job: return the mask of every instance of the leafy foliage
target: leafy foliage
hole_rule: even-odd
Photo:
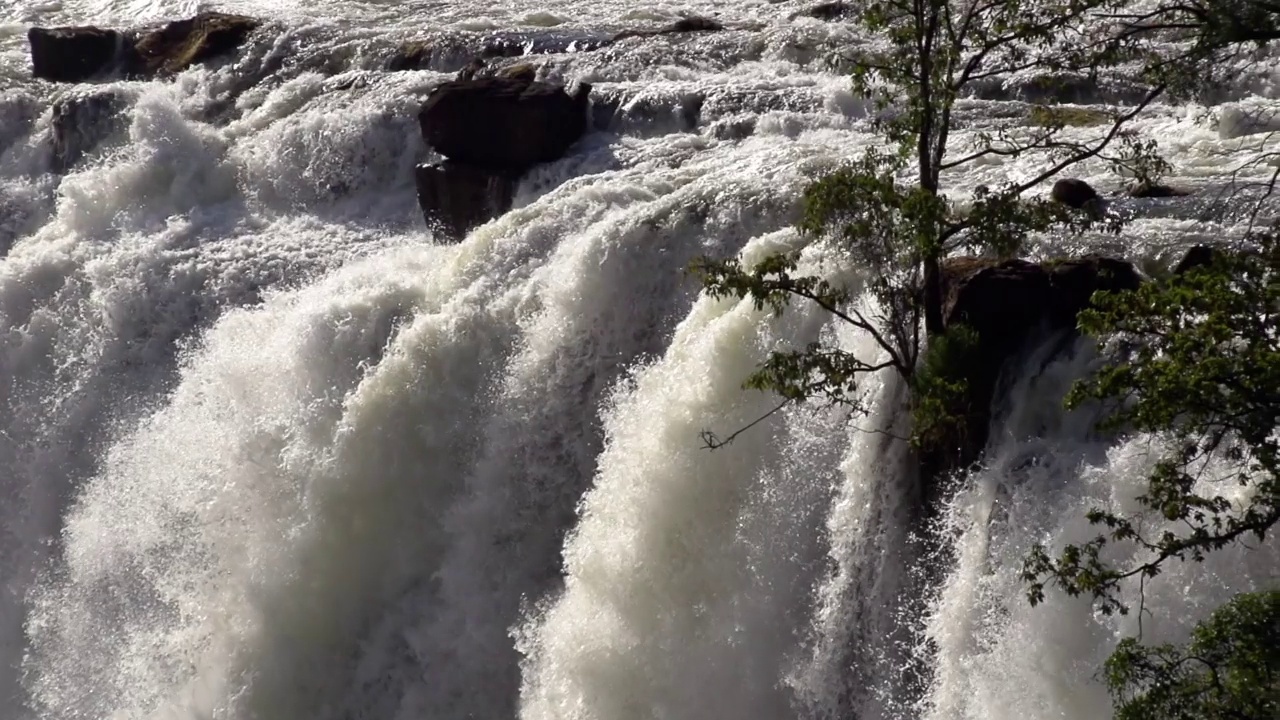
[[[968,428],[963,420],[970,414],[969,404],[971,400],[967,378],[971,354],[978,344],[979,339],[975,331],[963,324],[954,324],[944,333],[933,338],[916,377],[916,392],[913,410],[914,429],[912,438],[917,446],[943,450],[961,445]]]
[[[937,398],[917,397],[916,406],[931,427],[920,438],[943,426],[942,408],[957,406],[962,388],[936,372],[916,373],[925,341],[944,342],[943,260],[959,250],[1014,256],[1030,236],[1057,228],[1074,233],[1098,223],[1097,217],[1022,195],[1077,163],[1094,158],[1146,178],[1161,166],[1153,143],[1139,138],[1126,125],[1164,90],[1155,85],[1135,107],[1110,114],[1087,143],[1063,132],[1069,123],[1060,116],[1046,116],[1034,128],[1015,121],[992,131],[968,134],[962,143],[953,139],[955,105],[976,83],[996,81],[1026,72],[1096,74],[1100,69],[1135,56],[1098,32],[1097,14],[1119,8],[1123,0],[1048,0],[1027,3],[1004,0],[873,0],[851,6],[852,19],[870,36],[884,40],[851,55],[853,91],[870,99],[875,108],[873,128],[886,139],[886,149],[874,149],[817,181],[806,191],[800,231],[818,242],[829,243],[863,271],[865,306],[855,307],[849,292],[820,278],[799,274],[797,254],[770,256],[752,268],[732,260],[700,259],[691,267],[711,296],[750,298],[758,308],[781,312],[796,298],[815,303],[834,316],[873,337],[887,362],[856,358],[838,348],[820,344],[773,355],[746,386],[778,393],[786,403],[818,397],[829,403],[854,405],[859,380],[887,368],[896,371],[917,393],[941,393]],[[966,204],[955,201],[941,191],[946,177],[972,164],[1031,154],[1044,158],[1041,172],[997,187],[974,188]]]
[[[1189,644],[1184,648],[1168,645],[1144,647],[1134,638],[1123,640],[1105,665],[1105,680],[1116,702],[1116,720],[1272,720],[1280,716],[1280,590],[1239,595],[1197,627]]]
[[[1128,577],[1154,578],[1169,559],[1202,561],[1208,553],[1245,540],[1262,540],[1280,518],[1280,299],[1280,237],[1273,231],[1255,235],[1257,250],[1220,255],[1212,265],[1146,285],[1135,292],[1098,296],[1096,309],[1081,316],[1081,327],[1112,342],[1115,361],[1073,390],[1068,404],[1099,398],[1116,406],[1107,423],[1111,428],[1166,434],[1176,450],[1158,464],[1139,503],[1142,511],[1130,516],[1097,508],[1087,518],[1105,531],[1084,544],[1067,546],[1055,557],[1038,545],[1028,557],[1024,569],[1032,604],[1042,601],[1046,585],[1056,585],[1072,595],[1090,595],[1104,613],[1129,611],[1118,597],[1119,584]],[[1147,559],[1128,567],[1115,567],[1104,559],[1104,550],[1112,543],[1133,543],[1146,552]],[[1228,475],[1213,482],[1204,477],[1207,464],[1217,459]],[[1162,518],[1170,528],[1153,535],[1146,530],[1148,518]],[[1227,490],[1240,489],[1243,501],[1233,500]]]

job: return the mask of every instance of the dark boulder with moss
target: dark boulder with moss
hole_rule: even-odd
[[[948,335],[968,336],[968,344],[953,343],[944,368],[950,379],[964,381],[965,392],[952,400],[946,412],[957,421],[926,451],[923,466],[933,488],[938,478],[978,461],[987,441],[998,381],[1010,362],[1024,355],[1030,343],[1057,333],[1075,333],[1077,315],[1089,306],[1094,292],[1138,289],[1143,278],[1131,263],[1113,258],[1090,256],[1078,259],[1035,263],[1022,260],[997,260],[964,257],[948,260],[944,266],[944,320]],[[926,507],[936,507],[936,491],[926,493]]]
[[[105,29],[90,27],[31,28],[28,32],[33,77],[60,82],[79,82],[117,77],[145,79],[175,74],[196,65],[229,55],[240,47],[261,22],[251,17],[206,11],[188,19],[170,22],[157,27],[128,30]]]

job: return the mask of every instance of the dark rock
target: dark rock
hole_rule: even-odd
[[[529,83],[534,82],[537,78],[537,67],[528,63],[519,63],[498,69],[493,73],[493,77],[517,80]]]
[[[681,19],[664,27],[653,30],[629,30],[619,33],[612,38],[614,42],[633,37],[653,37],[665,35],[681,34],[697,32],[715,32],[725,30],[724,26],[717,21],[707,18],[695,16]]]
[[[400,47],[392,57],[387,62],[386,69],[393,72],[430,69],[435,52],[435,47],[425,43],[409,43]]]
[[[189,19],[171,22],[157,29],[125,32],[88,27],[32,28],[27,32],[32,56],[33,76],[61,82],[77,82],[120,74],[128,77],[145,78],[173,74],[229,53],[238,48],[259,24],[256,19],[208,11]]]
[[[480,58],[476,58],[471,61],[459,71],[456,77],[457,80],[472,80],[479,76],[484,71],[487,66],[486,61]]]
[[[1065,178],[1055,182],[1051,190],[1051,199],[1076,209],[1081,209],[1091,205],[1100,199],[1098,193],[1087,183],[1079,179]]]
[[[119,31],[87,27],[69,27],[47,28],[33,27],[28,31],[33,77],[58,82],[81,82],[115,73],[121,69],[132,52],[132,40]]]
[[[504,213],[510,208],[519,176],[515,173],[490,171],[452,161],[417,166],[415,173],[419,202],[428,223],[441,239],[456,241],[463,239],[470,230]]]
[[[927,479],[925,497],[926,509],[937,502],[936,482],[952,471],[977,462],[987,442],[997,384],[1006,366],[1028,349],[1028,343],[1051,333],[1074,332],[1078,313],[1089,306],[1095,290],[1136,290],[1142,278],[1133,264],[1113,258],[1090,256],[1081,259],[1049,262],[1039,264],[1020,260],[1000,261],[976,258],[954,258],[944,263],[944,324],[949,330],[962,323],[976,333],[976,344],[965,351],[947,370],[968,383],[965,395],[950,411],[963,419],[953,435],[923,455],[922,464]]]
[[[432,92],[418,115],[422,134],[427,144],[451,160],[493,171],[522,172],[534,165],[559,159],[585,133],[590,85],[583,83],[572,97],[560,86],[505,77],[445,82]]]
[[[1210,246],[1202,245],[1196,245],[1189,249],[1185,256],[1175,267],[1173,272],[1178,275],[1183,274],[1195,268],[1210,266],[1217,258],[1218,253],[1216,249]]]
[[[171,22],[159,29],[140,36],[135,46],[136,65],[133,73],[146,77],[178,73],[190,67],[228,54],[239,48],[260,23],[254,18],[208,11],[189,19]]]
[[[52,109],[52,170],[57,173],[64,173],[105,141],[122,130],[124,125],[124,111],[127,106],[127,100],[117,91],[100,91],[61,98],[54,103]]]
[[[1144,181],[1128,189],[1126,193],[1129,197],[1136,198],[1163,198],[1188,196],[1192,192],[1168,186]]]
[[[833,21],[841,19],[852,13],[853,8],[848,3],[840,1],[823,3],[797,13],[794,17],[809,17],[827,21]]]

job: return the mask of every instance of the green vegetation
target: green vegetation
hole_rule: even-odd
[[[1280,716],[1280,590],[1239,595],[1198,626],[1186,648],[1168,645],[1152,648],[1144,647],[1132,638],[1123,641],[1105,665],[1106,682],[1116,702],[1116,720],[1272,720]]]
[[[1242,70],[1237,60],[1280,34],[1277,6],[1248,0],[1160,3],[1134,15],[1118,0],[1052,0],[1046,3],[873,0],[852,6],[853,19],[866,33],[887,39],[887,47],[847,58],[855,92],[872,99],[884,149],[873,150],[816,181],[805,193],[801,233],[842,255],[862,273],[858,304],[849,289],[801,269],[801,252],[774,255],[749,268],[732,259],[701,258],[691,266],[710,296],[750,299],[757,308],[783,314],[792,301],[810,302],[875,340],[877,355],[861,358],[827,341],[774,353],[744,385],[779,396],[778,407],[813,401],[862,409],[857,391],[861,380],[881,371],[897,372],[912,391],[915,445],[938,450],[962,433],[968,389],[962,359],[983,340],[967,329],[945,325],[944,261],[962,251],[1009,257],[1038,232],[1072,233],[1091,227],[1097,219],[1024,195],[1084,160],[1102,161],[1142,182],[1154,182],[1164,168],[1154,142],[1137,137],[1128,123],[1161,95],[1192,96]],[[1099,295],[1079,325],[1115,353],[1109,365],[1077,387],[1067,402],[1104,401],[1113,407],[1106,424],[1115,431],[1151,433],[1168,441],[1171,450],[1152,474],[1134,516],[1095,508],[1087,517],[1100,531],[1093,540],[1053,552],[1036,546],[1023,567],[1030,602],[1038,605],[1050,589],[1091,598],[1105,614],[1130,612],[1119,593],[1122,583],[1154,578],[1169,561],[1197,561],[1229,545],[1263,539],[1280,517],[1280,244],[1271,231],[1252,237],[1258,251],[1222,255],[1210,266],[1152,282],[1132,293]],[[1186,647],[1145,647],[1137,637],[1122,642],[1104,668],[1120,720],[1278,718],[1278,592],[1240,595],[1199,627]],[[972,86],[1026,74],[1090,78],[1122,64],[1137,64],[1146,90],[1130,107],[1113,114],[1079,108],[1034,107],[1024,125],[956,138],[952,111]],[[948,176],[972,163],[1015,157],[1043,159],[1040,171],[999,187],[977,187],[962,202],[943,192]],[[1147,557],[1133,566],[1113,567],[1104,551],[1113,543],[1136,545]],[[712,449],[732,441],[744,428],[723,439],[703,434]]]
[[[1113,410],[1105,424],[1111,428],[1165,434],[1174,448],[1151,475],[1147,492],[1137,500],[1145,513],[1178,525],[1151,538],[1144,531],[1143,516],[1125,517],[1098,509],[1089,514],[1090,521],[1106,530],[1088,543],[1063,549],[1056,558],[1038,547],[1028,560],[1026,570],[1032,603],[1041,601],[1046,584],[1055,584],[1070,594],[1091,596],[1105,613],[1128,612],[1117,596],[1118,583],[1130,577],[1154,577],[1169,559],[1200,561],[1209,552],[1243,540],[1263,538],[1280,517],[1280,336],[1280,244],[1274,231],[1256,235],[1257,252],[1220,253],[1214,264],[1145,285],[1134,293],[1102,294],[1094,299],[1098,307],[1081,315],[1081,328],[1102,339],[1118,341],[1116,360],[1073,390],[1069,406],[1094,398],[1113,402]],[[1111,542],[1134,542],[1149,552],[1152,558],[1134,567],[1116,568],[1102,560],[1102,550]],[[1227,475],[1213,482],[1204,478],[1207,463],[1217,460]],[[1223,491],[1238,488],[1248,490],[1247,501],[1235,503]]]
[[[917,372],[925,344],[938,345],[944,328],[943,260],[959,251],[1014,255],[1030,235],[1051,230],[1080,231],[1095,221],[1051,202],[1022,196],[1079,162],[1096,158],[1131,170],[1158,166],[1154,143],[1141,140],[1125,126],[1164,90],[1156,84],[1136,106],[1115,116],[1086,143],[1063,136],[1063,122],[1030,129],[1025,126],[955,140],[953,114],[957,102],[973,85],[1031,70],[1091,72],[1128,56],[1112,43],[1100,42],[1093,28],[1096,14],[1118,10],[1118,0],[1069,0],[1044,6],[1008,2],[956,3],[945,0],[878,0],[853,7],[853,18],[868,33],[889,39],[889,48],[852,57],[854,91],[872,99],[877,115],[873,128],[885,138],[887,150],[873,150],[815,182],[805,194],[801,231],[816,242],[832,244],[864,271],[862,295],[874,301],[865,307],[853,304],[847,289],[799,272],[800,253],[773,256],[752,267],[743,267],[734,259],[701,258],[691,266],[711,296],[749,298],[758,306],[781,314],[792,300],[812,302],[875,339],[879,356],[859,358],[834,345],[820,343],[775,354],[745,384],[750,388],[778,393],[784,405],[812,400],[858,407],[856,389],[863,378],[888,369],[897,372],[912,388],[919,416],[916,444],[926,444],[948,420],[941,413],[965,392],[963,377]],[[963,205],[942,193],[946,177],[974,163],[1030,155],[1044,158],[1040,173],[996,188],[977,188]],[[737,436],[723,441],[704,433],[710,447],[719,447]]]
[[[1280,519],[1280,280],[1280,241],[1275,230],[1253,235],[1250,251],[1218,254],[1213,264],[1152,282],[1137,291],[1096,297],[1097,308],[1082,315],[1081,327],[1105,341],[1113,352],[1111,363],[1073,389],[1068,405],[1097,399],[1113,405],[1105,425],[1116,430],[1157,433],[1168,440],[1170,450],[1148,478],[1146,492],[1138,498],[1140,511],[1130,516],[1095,508],[1087,518],[1101,530],[1095,539],[1051,553],[1041,545],[1033,549],[1023,570],[1032,604],[1040,603],[1048,586],[1092,598],[1103,614],[1130,612],[1118,594],[1125,579],[1154,579],[1170,561],[1203,561],[1209,553],[1234,544],[1262,541]],[[1280,593],[1274,589],[1254,595],[1242,595],[1199,627],[1188,647],[1145,648],[1134,638],[1123,641],[1107,664],[1106,677],[1117,703],[1119,719],[1280,718]],[[1111,544],[1137,545],[1147,559],[1120,568],[1103,559]]]

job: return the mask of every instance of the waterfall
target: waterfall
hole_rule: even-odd
[[[1095,408],[1064,411],[1063,393],[1099,361],[1089,339],[1047,338],[1007,365],[982,466],[959,477],[932,525],[921,522],[904,382],[885,372],[862,385],[867,416],[818,405],[786,406],[741,384],[769,352],[824,339],[863,356],[879,352],[873,340],[800,303],[778,317],[747,302],[707,297],[684,270],[700,254],[753,260],[784,249],[858,294],[862,270],[794,230],[806,182],[879,141],[866,125],[867,106],[822,59],[855,37],[846,24],[794,18],[786,2],[692,0],[677,9],[726,17],[728,31],[685,38],[634,38],[601,51],[530,55],[547,76],[594,83],[593,131],[566,156],[523,177],[512,210],[451,245],[433,239],[417,207],[412,168],[426,156],[414,115],[426,94],[495,33],[542,39],[670,21],[676,9],[578,0],[336,2],[215,3],[218,9],[262,14],[273,24],[228,64],[193,68],[169,80],[60,85],[31,81],[23,33],[29,24],[133,24],[190,15],[204,4],[155,0],[101,3],[20,1],[0,14],[0,463],[0,716],[17,720],[462,720],[472,718],[539,720],[928,720],[1107,717],[1111,705],[1095,673],[1121,637],[1176,641],[1235,592],[1276,584],[1280,545],[1224,549],[1203,563],[1175,564],[1143,587],[1142,614],[1111,618],[1056,592],[1032,609],[1019,576],[1022,558],[1037,541],[1055,547],[1089,538],[1088,508],[1132,509],[1163,438],[1098,434]],[[1168,141],[1175,165],[1191,179],[1221,175],[1241,143],[1219,135],[1194,106],[1158,106],[1134,126]],[[1194,198],[1139,216],[1122,250],[1134,259],[1155,260],[1225,226],[1200,222]],[[54,103],[90,90],[120,98],[119,118],[84,113],[83,137],[110,136],[64,169],[54,160]],[[1038,159],[1019,156],[972,167],[949,181],[957,189],[1031,174]],[[966,100],[958,143],[1008,114],[1010,100]],[[391,72],[387,61],[408,41],[442,47],[433,67]],[[1034,256],[1116,247],[1093,237],[1080,246],[1035,245]],[[723,437],[767,415],[724,448],[704,447],[704,430]],[[1105,161],[1081,165],[1080,176],[1104,186]],[[1240,151],[1258,158],[1274,144]]]

